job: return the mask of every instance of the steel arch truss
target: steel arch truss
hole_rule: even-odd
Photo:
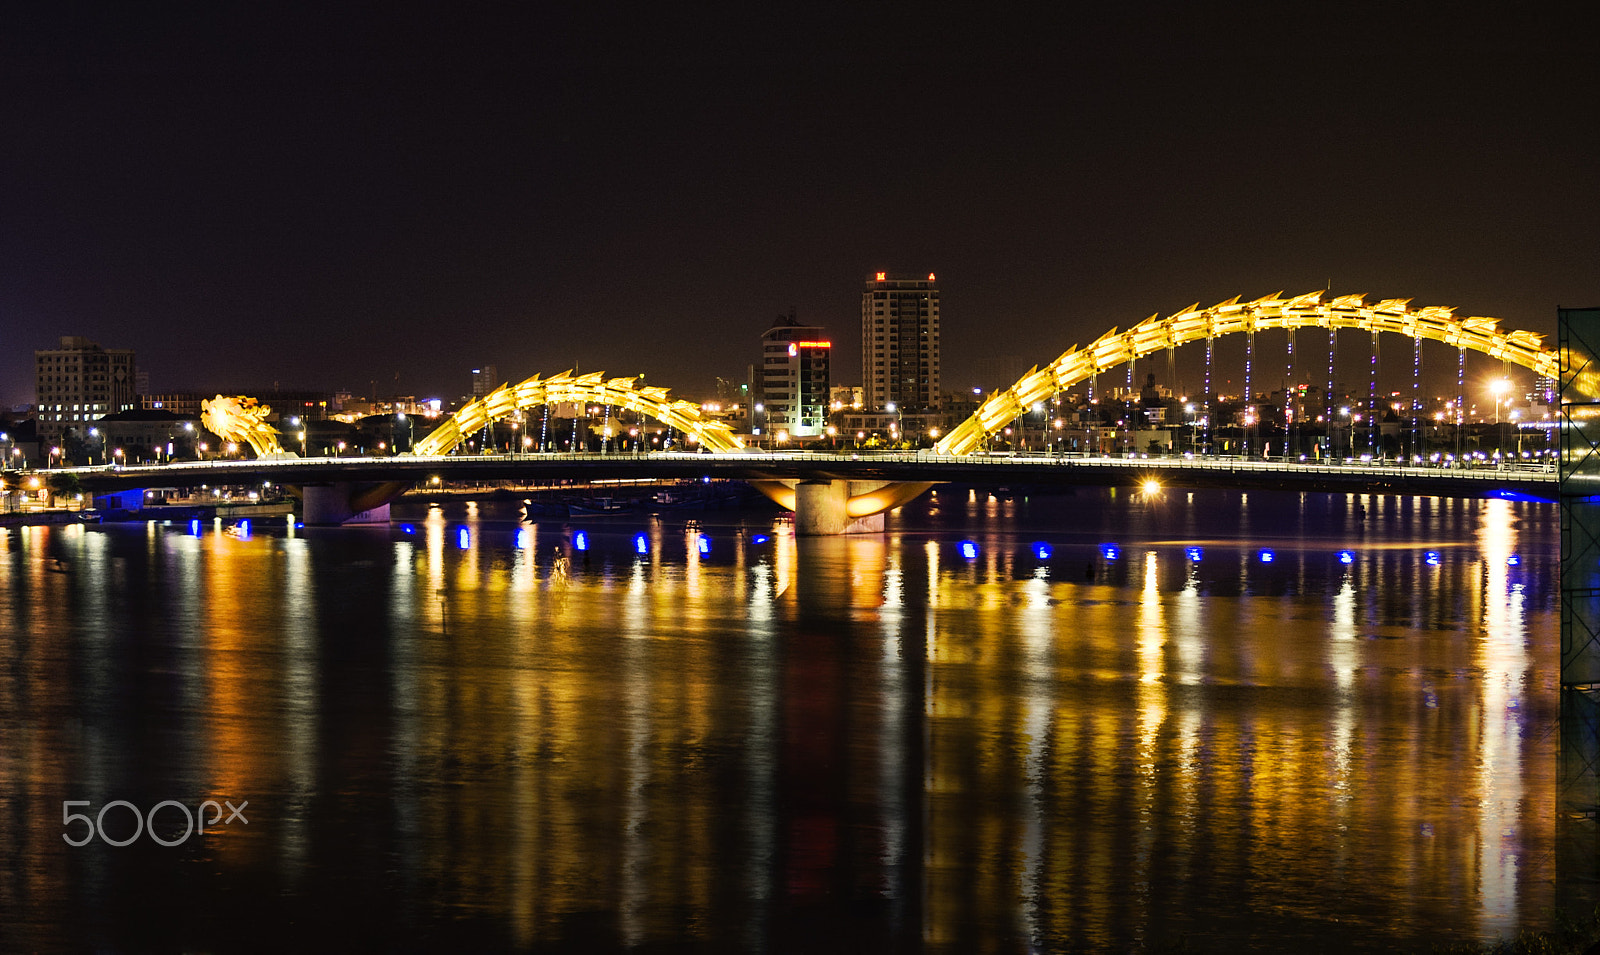
[[[1324,302],[1319,291],[1284,300],[1281,292],[1242,304],[1237,297],[1206,309],[1194,306],[1163,319],[1154,314],[1125,332],[1114,328],[1085,348],[1074,346],[1042,370],[1036,366],[1008,390],[992,394],[975,413],[934,446],[939,454],[968,454],[979,447],[986,436],[1001,429],[1031,406],[1107,369],[1168,348],[1233,333],[1311,327],[1332,329],[1351,328],[1400,334],[1415,339],[1429,339],[1480,352],[1529,368],[1554,380],[1559,374],[1559,353],[1542,347],[1543,336],[1524,330],[1500,330],[1497,318],[1456,317],[1452,306],[1409,307],[1410,299],[1386,299],[1368,305],[1364,295],[1346,295]],[[1592,394],[1599,379],[1585,383]]]
[[[629,377],[605,379],[603,371],[574,376],[570,370],[546,379],[536,375],[516,385],[503,385],[486,396],[469,402],[413,446],[415,455],[445,455],[468,436],[491,423],[537,405],[571,402],[610,404],[644,414],[682,431],[711,451],[736,451],[743,445],[725,422],[705,418],[696,403],[671,399],[665,387],[637,387],[637,379]]]

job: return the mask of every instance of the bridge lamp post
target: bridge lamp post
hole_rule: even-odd
[[[1494,398],[1495,414],[1495,439],[1497,451],[1501,448],[1504,442],[1501,430],[1501,406],[1502,400],[1512,386],[1511,382],[1504,377],[1491,383],[1490,390]]]

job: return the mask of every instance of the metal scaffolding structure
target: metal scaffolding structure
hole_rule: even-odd
[[[1600,308],[1560,309],[1558,315],[1561,448],[1559,493],[1561,526],[1560,635],[1560,728],[1556,791],[1558,879],[1567,904],[1582,909],[1583,888],[1600,883],[1600,862],[1596,856],[1596,810],[1600,803],[1600,402],[1586,382],[1600,366]]]

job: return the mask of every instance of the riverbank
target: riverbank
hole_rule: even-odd
[[[138,510],[55,510],[0,513],[0,527],[139,522],[146,521],[186,521],[194,519],[209,520],[216,518],[224,520],[284,516],[295,513],[295,503],[290,501],[260,503],[168,504],[146,506]]]

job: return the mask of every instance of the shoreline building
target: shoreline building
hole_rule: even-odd
[[[38,434],[41,440],[56,440],[69,431],[87,431],[90,423],[110,414],[131,410],[137,407],[135,353],[127,349],[106,349],[82,336],[62,336],[59,349],[36,350],[36,410]]]
[[[755,435],[776,437],[786,434],[792,438],[809,438],[824,434],[829,406],[831,342],[824,338],[822,326],[801,324],[792,312],[787,316],[781,316],[762,335],[762,362],[759,381],[761,410],[753,417],[752,431]]]
[[[892,277],[887,272],[878,272],[865,285],[862,296],[862,373],[867,407],[874,411],[892,410],[899,413],[914,414],[937,411],[941,404],[939,292],[933,272],[922,278]]]

